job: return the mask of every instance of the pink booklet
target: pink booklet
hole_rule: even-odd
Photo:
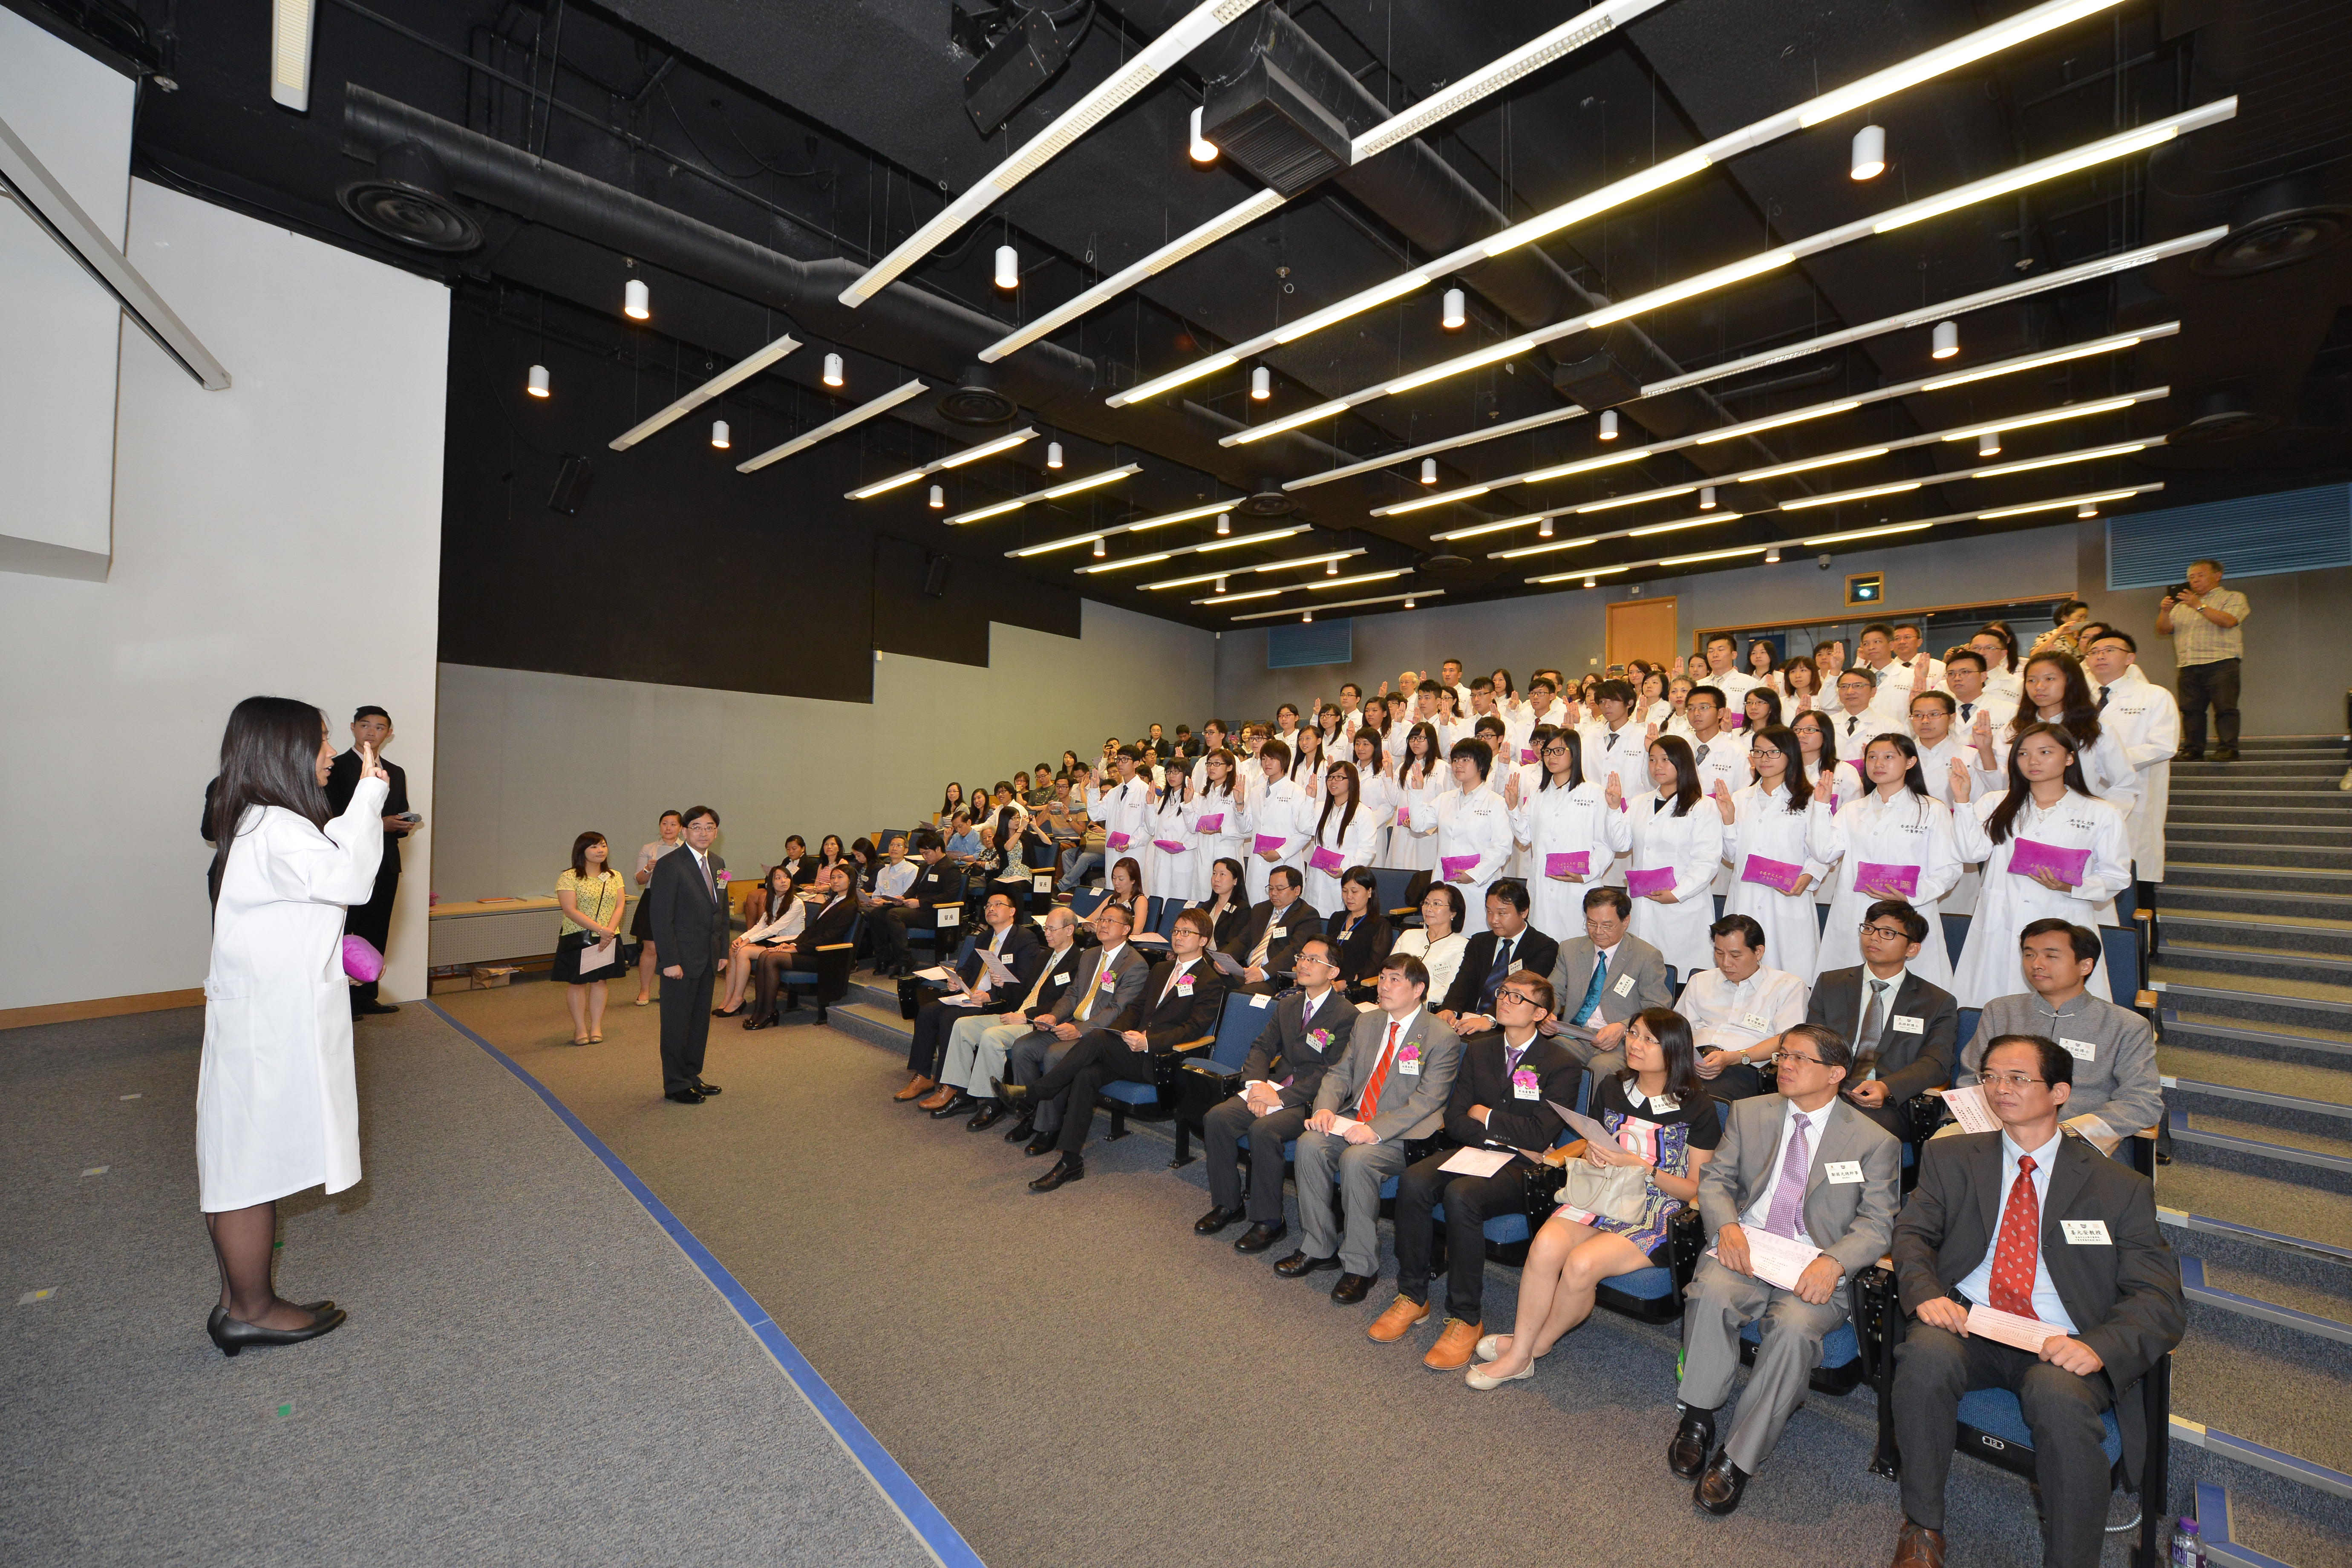
[[[1310,855],[1308,862],[1311,868],[1323,872],[1335,875],[1345,869],[1344,858],[1336,850],[1318,845]]]
[[[1181,842],[1161,838],[1156,838],[1152,841],[1155,847],[1170,854],[1182,853],[1188,847]]]
[[[1409,827],[1411,824],[1411,808],[1407,806],[1400,806],[1396,812],[1393,825],[1400,827]]]
[[[1518,760],[1522,764],[1534,763],[1537,760],[1537,753],[1533,748],[1522,746],[1519,750]]]
[[[1440,862],[1441,879],[1450,880],[1460,874],[1472,870],[1477,865],[1479,857],[1475,855],[1443,857]]]
[[[1206,834],[1215,834],[1221,831],[1223,819],[1223,813],[1201,816],[1196,821],[1196,831]]]
[[[1747,858],[1741,874],[1740,880],[1767,886],[1783,893],[1792,893],[1798,879],[1804,874],[1801,865],[1786,863],[1752,854]]]
[[[2013,840],[2009,868],[2011,873],[2030,878],[2042,871],[2047,871],[2070,887],[2080,887],[2084,881],[2091,852],[2089,848],[2064,848],[2021,837]]]
[[[1916,898],[1920,867],[1860,862],[1855,867],[1855,888],[1862,891],[1889,888],[1905,899]]]
[[[1115,851],[1128,848],[1131,842],[1130,836],[1124,833],[1113,832],[1107,836],[1106,843],[1108,848]]]
[[[1627,872],[1627,892],[1633,898],[1643,898],[1656,892],[1673,890],[1676,874],[1672,867],[1653,869],[1633,868]]]
[[[1545,874],[1549,877],[1570,875],[1590,876],[1590,851],[1548,853],[1545,863]]]
[[[1255,835],[1253,850],[1259,855],[1279,852],[1287,841],[1286,836],[1279,834],[1262,834]]]

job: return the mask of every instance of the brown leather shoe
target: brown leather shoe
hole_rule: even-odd
[[[951,1100],[956,1091],[952,1087],[941,1084],[930,1094],[918,1103],[918,1110],[931,1111],[940,1110]]]
[[[1925,1528],[1906,1520],[1901,1528],[1892,1568],[1942,1568],[1945,1561],[1945,1539],[1941,1532]]]
[[[894,1094],[893,1100],[900,1102],[914,1100],[938,1087],[936,1079],[919,1075],[912,1079],[903,1089]]]
[[[1369,1328],[1368,1334],[1375,1342],[1391,1343],[1402,1339],[1413,1326],[1426,1320],[1432,1310],[1425,1302],[1415,1302],[1400,1294]]]
[[[1433,1372],[1457,1372],[1470,1363],[1483,1331],[1483,1325],[1469,1323],[1450,1316],[1445,1319],[1440,1337],[1424,1357],[1424,1365]]]

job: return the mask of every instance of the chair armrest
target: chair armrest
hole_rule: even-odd
[[[1695,1204],[1686,1204],[1669,1223],[1668,1237],[1670,1268],[1678,1295],[1687,1287],[1706,1245],[1705,1227]]]
[[[2154,1012],[2161,1006],[2161,999],[2158,993],[2150,989],[2141,989],[2135,994],[2135,1006],[2141,1011]]]
[[[820,952],[852,951],[854,944],[845,942],[821,944],[812,951]]]
[[[1937,1130],[1949,1115],[1949,1108],[1946,1106],[1940,1095],[1923,1092],[1904,1102],[1902,1109],[1906,1121],[1921,1141]]]

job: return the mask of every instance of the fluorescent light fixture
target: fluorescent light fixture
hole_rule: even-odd
[[[1851,411],[1862,405],[1860,399],[1847,399],[1760,417],[1706,432],[1695,437],[1694,444],[1703,446],[1742,437],[1755,433]]]
[[[1488,559],[1510,560],[1583,547],[1598,542],[1606,536],[1596,535],[1517,548],[1511,550],[1490,552]]]
[[[1134,521],[1124,526],[1129,531],[1139,531],[1160,526],[1229,513],[1235,503],[1221,501]]]
[[[979,352],[982,363],[994,363],[1087,314],[1104,302],[1279,208],[1285,201],[1278,192],[1264,190],[1211,219]],[[1137,387],[1112,404],[1151,396],[1163,388]],[[1204,375],[1222,365],[1202,367],[1198,374]]]
[[[1627,537],[1639,538],[1737,520],[1744,514],[1731,511],[1716,511],[1662,523],[1649,525],[1627,531]]]
[[[1488,493],[1488,486],[1475,485],[1452,491],[1415,498],[1376,510],[1370,515],[1378,517],[1395,516]]]
[[[270,96],[273,101],[296,112],[308,112],[315,16],[315,0],[276,0],[271,8],[272,25]]]
[[[1025,428],[957,452],[918,468],[907,470],[846,493],[845,499],[866,500],[922,479],[933,473],[954,468],[1010,448],[1034,437],[1036,433],[1033,428]]]
[[[749,473],[790,457],[900,405],[926,390],[924,382],[916,378],[768,451],[738,465],[738,472]]]
[[[1196,106],[1191,111],[1189,119],[1189,137],[1188,154],[1194,163],[1205,165],[1214,162],[1219,154],[1219,149],[1204,138],[1202,132],[1205,106]]]
[[[1034,429],[1026,428],[957,452],[940,459],[941,468],[952,468],[1016,447],[1035,437]]]
[[[2041,502],[1980,511],[1972,515],[1979,521],[1997,520],[2039,512],[2076,507],[2085,502],[2095,503],[2126,499],[2163,489],[2162,483],[2158,483],[2084,494],[2074,495]]]
[[[1619,497],[1612,497],[1576,507],[1574,512],[1582,514],[1617,509],[1651,500],[1687,495],[1700,487],[1686,485]],[[1708,485],[1699,504],[1702,510],[1711,510],[1715,507],[1714,493],[1715,487]]]
[[[1933,329],[1930,357],[1938,361],[1957,356],[1960,351],[1958,324],[1955,321],[1947,320],[1937,323]]]
[[[1162,562],[1171,558],[1170,552],[1159,552],[1100,563],[1080,568],[1081,574],[1103,574],[1139,565]]]
[[[1328,402],[1268,423],[1255,426],[1220,438],[1220,446],[1247,445],[1305,426],[1323,417],[1342,413],[1350,405],[1346,399]]]
[[[714,448],[724,450],[729,448],[730,445],[730,428],[727,420],[718,420],[713,422],[711,436],[711,444]]]
[[[1029,492],[951,516],[943,521],[950,526],[982,521],[1024,508],[1033,501],[1055,500],[1075,493],[1120,480],[1140,471],[1140,464],[1129,464],[1045,489]],[[1084,537],[1098,542],[1103,531],[1097,530]]]
[[[1532,333],[1517,337],[1429,368],[1408,374],[1388,384],[1380,391],[1381,395],[1397,395],[1448,377],[1506,360],[1532,349],[1539,340]]]
[[[624,314],[633,320],[642,321],[648,320],[650,315],[649,298],[649,287],[642,279],[631,279],[625,285]]]
[[[1218,605],[1257,600],[1277,596],[1286,590],[1282,586],[1237,592],[1192,600],[1194,605]]]
[[[533,364],[530,369],[527,384],[527,392],[531,396],[543,399],[551,396],[551,382],[549,371],[543,364]]]
[[[1244,547],[1266,542],[1307,531],[1307,525],[1301,525],[1245,535],[1221,536],[1187,548],[1192,552],[1200,552]]]
[[[1963,185],[1947,193],[1895,209],[1872,224],[1872,232],[1881,234],[2162,144],[2187,132],[2229,119],[2236,113],[2238,100],[2232,95],[2155,123]]]
[[[839,353],[828,353],[824,358],[821,381],[826,387],[838,389],[845,384],[845,379],[843,357]]]
[[[1935,525],[1931,521],[1922,521],[1805,538],[1797,542],[1803,547],[1840,543],[1922,531]]]
[[[1801,125],[1809,128],[2076,21],[2113,7],[2117,0],[2054,0],[1885,69],[1813,100],[1801,110]]]
[[[2179,326],[2175,322],[2139,332],[2120,333],[1957,374],[1934,377],[1921,383],[1920,391],[1934,392],[1967,384],[1991,376],[2024,372],[2094,355],[2126,350],[2149,338],[2172,335]]]
[[[1325,610],[1361,607],[1405,601],[1408,605],[1420,598],[1433,598],[1444,596],[1445,591],[1423,588],[1407,592],[1360,598],[1319,606]],[[1232,617],[1236,623],[1289,616],[1297,612],[1290,609],[1255,612]]]
[[[1739,547],[1662,559],[1654,563],[1661,566],[1670,566],[1735,558],[1748,555],[1759,555],[1769,549],[1769,545],[1759,544],[1752,546]]]
[[[1966,477],[1976,479],[1986,479],[2035,470],[2049,467],[2127,455],[2147,449],[2152,446],[2162,444],[2161,440],[2137,440],[2101,447],[2070,452],[1971,470]]]
[[[1458,331],[1466,324],[1466,299],[1465,291],[1457,286],[1445,290],[1443,299],[1441,327],[1446,331]]]
[[[1424,99],[1409,110],[1389,118],[1352,140],[1350,163],[1359,163],[1426,130],[1456,112],[1546,65],[1603,37],[1662,2],[1658,0],[1610,0],[1593,6]]]
[[[1822,468],[1887,455],[1892,448],[1885,445],[1855,448],[1794,461],[1761,469],[1748,471],[1735,477],[1739,481],[1762,480],[1784,477]],[[1703,506],[1710,503],[1703,500]]]
[[[1024,559],[1076,545],[1088,544],[1100,535],[1089,532],[1050,541],[1005,552],[1006,557]]]
[[[1339,561],[1366,553],[1364,546],[1255,566],[1249,569],[1261,574],[1303,566],[1330,563],[1335,565]]]
[[[1037,493],[1040,499],[1054,500],[1117,481],[1140,471],[1140,464],[1130,463],[1120,467],[1067,481]]]
[[[1613,574],[1631,570],[1633,563],[1620,565],[1581,569],[1525,579],[1528,584],[1534,585],[1545,584],[1578,579],[1585,579],[1587,587],[1592,585],[1591,580],[1601,576]]]
[[[1172,556],[1195,553],[1238,545],[1265,543],[1308,531],[1307,524],[1299,525],[1228,540],[1215,540],[1198,544],[1172,549],[1166,552]],[[1142,584],[1145,590],[1188,585],[1211,580],[1215,576],[1236,574],[1246,568],[1225,566],[1196,576],[1166,580]],[[1297,563],[1276,563],[1276,566],[1293,564]]]
[[[1006,500],[961,513],[944,520],[948,525],[956,525],[985,520],[1018,510],[1025,504],[1025,498],[1014,498]]]
[[[1640,447],[1530,471],[1519,477],[1516,482],[1538,482],[1637,461],[1653,455],[1661,448],[1654,447]]]
[[[1907,492],[1920,489],[1924,481],[1912,480],[1826,494],[1792,499],[1780,504],[1781,510],[1796,510],[1841,504],[1846,501]]]
[[[2136,404],[2168,395],[2168,385],[2089,403],[2063,405],[2055,409],[1979,423],[1944,433],[1940,439],[1950,441],[1974,439],[1988,432],[2008,432],[2072,418],[2088,416],[2129,407]]]
[[[1044,130],[911,235],[841,293],[840,302],[854,308],[863,304],[1156,79],[1174,68],[1202,42],[1255,6],[1258,0],[1205,0],[1058,115]]]
[[[1413,568],[1397,568],[1339,577],[1329,577],[1306,585],[1310,592],[1319,592],[1393,579],[1412,574]]]
[[[1432,533],[1432,542],[1446,542],[1472,538],[1538,521],[1544,514],[1529,513],[1520,516],[1491,521],[1461,528]]]
[[[1594,330],[1760,275],[1795,261],[1800,252],[1785,247],[1759,254],[1635,297],[1589,314],[1580,324],[1585,330]]]
[[[1884,128],[1874,123],[1859,128],[1851,142],[1850,178],[1858,182],[1870,180],[1884,173],[1886,166],[1885,151],[1885,133]]]
[[[689,412],[715,399],[776,363],[802,345],[789,335],[781,337],[691,390],[611,441],[608,445],[614,451],[625,450]]]

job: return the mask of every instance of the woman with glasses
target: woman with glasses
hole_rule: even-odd
[[[1196,787],[1190,773],[1180,776],[1177,787],[1182,797],[1182,822],[1192,837],[1192,867],[1195,880],[1192,896],[1195,900],[1213,898],[1212,867],[1228,859],[1239,868],[1247,851],[1237,795],[1237,762],[1231,752],[1220,747],[1209,752],[1202,762],[1202,783]]]
[[[1812,890],[1831,868],[1810,852],[1811,786],[1805,775],[1798,737],[1785,727],[1770,726],[1758,731],[1749,752],[1757,780],[1735,794],[1718,785],[1714,803],[1724,825],[1723,858],[1733,879],[1724,907],[1724,915],[1746,914],[1762,926],[1769,966],[1801,976],[1812,973],[1819,939],[1819,922]],[[1750,692],[1750,702],[1764,692]]]
[[[1422,870],[1435,868],[1435,797],[1449,787],[1450,778],[1435,727],[1427,721],[1412,723],[1404,741],[1404,757],[1398,768],[1394,787],[1396,799],[1388,844],[1381,864],[1386,868]]]
[[[1624,813],[1609,810],[1601,788],[1583,775],[1580,737],[1564,729],[1547,737],[1538,760],[1541,773],[1534,789],[1518,791],[1512,816],[1515,837],[1526,845],[1531,904],[1529,924],[1549,936],[1581,931],[1581,899],[1587,888],[1601,879],[1631,840]]]
[[[1380,910],[1378,883],[1369,867],[1352,865],[1339,880],[1339,907],[1327,921],[1326,933],[1333,944],[1339,983],[1349,988],[1352,999],[1370,999],[1370,987],[1390,952],[1394,939],[1384,913]],[[1362,998],[1354,996],[1359,989],[1364,992]]]
[[[2140,794],[2138,775],[2114,731],[2103,726],[2081,665],[2070,653],[2043,651],[2026,659],[2022,682],[2025,700],[2006,727],[1996,732],[1989,711],[1981,710],[1965,742],[1975,753],[1976,786],[1984,793],[2002,787],[2007,772],[2007,754],[2016,737],[2036,723],[2055,724],[2070,731],[2076,759],[2092,795],[2108,802],[2127,823]]]
[[[1395,765],[1388,752],[1383,732],[1368,722],[1350,736],[1348,747],[1366,809],[1371,813],[1377,825],[1370,865],[1386,866],[1390,826],[1400,796],[1395,783]]]
[[[1993,998],[2020,991],[2019,950],[2024,927],[2048,917],[2095,927],[2116,923],[2113,897],[2130,883],[2131,861],[2124,820],[2113,805],[2092,795],[2081,768],[2081,743],[2061,724],[2030,724],[2009,751],[2006,791],[1970,797],[1976,780],[1956,760],[1951,770],[1956,848],[1964,859],[1982,861],[1981,883],[1968,938],[1949,987],[1961,1007],[1982,1007]],[[2094,996],[2110,996],[2103,955],[2087,986]]]
[[[1309,834],[1304,873],[1304,898],[1316,910],[1336,910],[1340,907],[1342,872],[1370,866],[1377,851],[1380,826],[1378,815],[1362,799],[1358,773],[1351,763],[1339,761],[1328,767],[1319,802],[1312,802],[1315,815],[1301,823]]]
[[[1611,828],[1631,837],[1625,886],[1635,905],[1630,926],[1633,933],[1657,947],[1669,966],[1684,977],[1712,966],[1712,887],[1721,859],[1722,821],[1716,809],[1704,805],[1696,763],[1690,745],[1679,737],[1661,736],[1648,746],[1648,773],[1653,790],[1624,800],[1625,828]],[[1613,814],[1616,801],[1604,793],[1604,800]]]
[[[1882,899],[1903,899],[1927,917],[1928,934],[1911,967],[1921,978],[1948,989],[1952,972],[1936,905],[1958,882],[1963,863],[1955,841],[1951,811],[1928,792],[1918,764],[1916,744],[1906,735],[1887,732],[1870,741],[1862,761],[1867,788],[1856,798],[1844,798],[1852,771],[1838,769],[1831,790],[1816,789],[1808,841],[1813,860],[1837,863],[1836,889],[1808,985],[1824,971],[1853,967],[1862,962],[1858,931],[1869,907]]]
[[[1631,1020],[1624,1037],[1625,1068],[1602,1079],[1593,1091],[1590,1113],[1616,1138],[1613,1145],[1577,1142],[1560,1152],[1597,1169],[1634,1166],[1644,1173],[1644,1205],[1638,1218],[1621,1220],[1562,1205],[1538,1229],[1522,1268],[1513,1332],[1483,1337],[1465,1381],[1479,1390],[1533,1376],[1534,1363],[1590,1316],[1601,1281],[1667,1263],[1668,1230],[1675,1215],[1696,1199],[1699,1175],[1721,1139],[1720,1110],[1696,1076],[1696,1053],[1688,1022],[1667,1008],[1646,1008]]]
[[[1407,954],[1421,959],[1430,974],[1430,994],[1444,994],[1438,990],[1441,980],[1449,990],[1469,941],[1462,927],[1466,904],[1460,889],[1440,882],[1429,888],[1421,903],[1422,927],[1407,929],[1396,937],[1391,954]]]
[[[1751,734],[1780,724],[1781,696],[1776,691],[1760,686],[1750,689],[1742,701],[1739,717],[1743,727]]]

